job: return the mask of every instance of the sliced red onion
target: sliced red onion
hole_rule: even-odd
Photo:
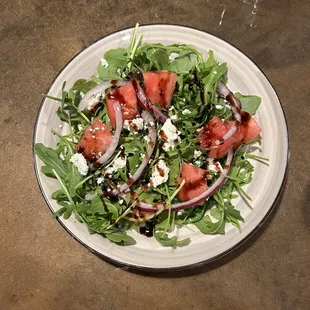
[[[144,158],[141,164],[136,171],[132,177],[125,183],[113,190],[113,195],[117,195],[120,193],[124,192],[133,184],[140,178],[143,172],[147,166],[154,150],[157,138],[156,130],[155,125],[154,119],[150,113],[144,110],[143,110],[141,115],[147,124],[149,135],[150,141],[149,139],[147,150]]]
[[[233,158],[233,149],[230,147],[227,157],[223,172],[215,182],[205,192],[194,198],[190,200],[179,203],[173,204],[170,207],[161,202],[159,203],[151,204],[143,202],[138,202],[138,208],[143,211],[154,212],[158,211],[160,208],[164,207],[167,212],[170,208],[172,212],[173,211],[178,211],[184,209],[193,207],[198,205],[206,200],[213,195],[225,184],[227,180],[226,176],[228,175],[231,165]]]
[[[110,145],[105,153],[93,163],[88,166],[93,170],[96,169],[108,161],[111,157],[116,149],[118,145],[122,129],[123,120],[122,119],[121,106],[119,102],[116,102],[113,107],[114,107],[116,118],[116,129],[113,137],[111,141]]]
[[[217,91],[219,95],[219,96],[225,99],[231,94],[232,94],[232,100],[234,101],[233,105],[236,105],[240,110],[242,107],[241,103],[239,99],[235,97],[228,87],[222,82],[218,82],[217,87]],[[228,98],[227,100],[229,101]]]
[[[140,85],[138,81],[136,76],[132,73],[130,73],[130,79],[135,90],[138,99],[138,103],[140,104],[142,108],[148,111],[158,120],[163,123],[167,120],[168,117],[162,112],[159,108],[152,104],[151,100],[149,99]]]
[[[222,140],[216,140],[216,145],[219,145],[223,143],[227,140],[232,136],[233,136],[238,129],[240,125],[241,121],[241,103],[239,99],[234,96],[234,95],[224,83],[220,82],[219,82],[217,86],[217,90],[218,94],[229,102],[234,116],[234,121],[232,125],[228,131],[221,139]]]
[[[114,87],[119,87],[127,84],[129,82],[120,80],[118,81],[105,81],[102,83],[96,86],[92,89],[87,92],[82,99],[79,104],[78,108],[78,112],[85,110],[91,110],[92,107],[89,108],[89,101],[95,96],[99,93],[102,94],[103,97],[105,97],[105,90],[113,86]]]

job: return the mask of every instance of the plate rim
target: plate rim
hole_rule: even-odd
[[[143,271],[161,272],[168,271],[173,272],[190,269],[197,268],[215,261],[227,255],[237,249],[251,238],[267,220],[274,210],[284,190],[284,186],[287,180],[290,157],[290,143],[287,119],[281,102],[279,96],[270,80],[263,71],[252,58],[233,44],[222,38],[214,34],[195,27],[178,24],[152,23],[145,24],[140,24],[141,27],[147,27],[162,26],[184,28],[197,31],[214,37],[233,47],[250,60],[264,76],[270,85],[277,99],[283,115],[286,131],[287,150],[285,168],[283,178],[277,194],[268,211],[258,224],[242,239],[228,249],[208,259],[195,263],[173,267],[151,267],[141,266],[117,260],[101,253],[94,249],[83,241],[77,236],[57,217],[58,222],[66,231],[72,237],[81,245],[88,249],[90,252],[112,264],[117,266],[134,270]],[[34,151],[35,139],[38,125],[38,121],[46,98],[44,96],[39,106],[33,130],[32,149],[32,157],[36,179],[40,189],[40,191],[51,213],[55,214],[49,200],[44,191],[43,188],[37,167],[37,159]],[[55,77],[47,88],[45,94],[47,94],[55,82],[61,74],[73,60],[93,45],[105,38],[123,31],[135,29],[133,27],[125,27],[111,32],[99,38],[83,48],[71,58],[66,63],[56,75]]]

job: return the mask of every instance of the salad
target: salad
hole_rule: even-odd
[[[61,98],[45,95],[59,103],[57,115],[69,129],[64,135],[51,128],[51,133],[58,137],[57,147],[53,149],[40,143],[34,144],[34,151],[44,164],[41,169],[42,173],[59,181],[59,189],[51,195],[61,207],[53,215],[67,219],[74,215],[76,220],[86,224],[91,234],[99,234],[120,245],[131,245],[136,243],[132,230],[154,238],[163,246],[176,247],[190,244],[190,237],[180,240],[175,233],[175,228],[185,227],[190,229],[194,226],[203,234],[225,234],[225,224],[230,223],[240,230],[240,224],[244,219],[233,203],[238,195],[251,200],[243,187],[251,182],[254,168],[249,160],[255,159],[260,161],[268,159],[250,153],[250,144],[261,143],[259,136],[261,128],[253,116],[262,100],[257,96],[231,92],[227,85],[227,63],[218,63],[211,49],[206,58],[193,46],[184,44],[167,45],[144,43],[136,25],[128,48],[109,49],[98,63],[98,72],[88,80],[79,78],[68,91],[64,81]]]

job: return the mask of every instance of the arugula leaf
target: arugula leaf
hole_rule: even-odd
[[[126,232],[118,231],[114,232],[114,231],[112,232],[105,232],[105,236],[111,241],[119,244],[120,245],[124,245],[124,246],[137,244],[136,243],[135,239],[127,234]]]
[[[197,62],[197,57],[195,54],[186,52],[182,52],[184,53],[180,53],[180,55],[173,60],[169,66],[169,70],[179,74],[182,74],[190,72],[194,67]]]
[[[74,91],[80,91],[84,93],[85,94],[90,90],[96,86],[98,84],[93,81],[84,79],[78,79],[74,84],[71,90]]]
[[[151,190],[146,190],[148,191],[143,191],[139,196],[139,200],[144,201],[148,203],[153,203],[161,200],[161,195],[158,193]]]
[[[259,107],[261,103],[261,99],[259,96],[249,95],[244,95],[239,92],[238,91],[235,95],[240,101],[242,105],[242,110],[249,113],[249,114],[254,115]]]
[[[66,184],[71,197],[75,197],[76,195],[76,188],[81,181],[83,180],[83,176],[81,175],[76,167],[70,163],[71,168],[67,174],[64,180]]]
[[[156,50],[148,57],[150,61],[154,63],[155,68],[158,70],[163,70],[168,67],[169,63],[169,57],[167,51],[166,51],[162,49],[157,49],[159,50]]]
[[[61,178],[65,178],[67,174],[68,170],[67,167],[62,161],[54,149],[46,147],[41,143],[36,143],[34,146],[34,151],[37,156],[48,166],[51,168],[49,169],[54,169]],[[44,168],[46,172],[46,170],[48,168]]]
[[[224,212],[221,212],[221,217],[218,221],[218,222],[213,223],[208,215],[206,215],[198,222],[194,223],[195,225],[202,233],[207,234],[223,234],[225,233],[224,229],[225,225],[224,218]]]
[[[112,220],[116,220],[119,216],[122,210],[122,209],[117,202],[115,202],[111,203],[108,199],[105,198],[103,201],[104,205],[106,206],[108,210],[112,215]]]
[[[190,238],[186,238],[181,240],[178,240],[176,236],[170,237],[169,237],[167,233],[160,232],[156,232],[154,235],[155,238],[159,243],[160,244],[165,247],[180,247],[188,245],[191,241]]]
[[[127,49],[125,48],[116,48],[118,49],[113,49],[109,50],[104,54],[104,58],[107,62],[108,63],[108,67],[110,66],[120,68],[124,67],[126,65],[128,57],[127,54]]]
[[[109,80],[120,80],[121,78],[121,73],[118,69],[120,68],[110,65],[112,66],[105,67],[100,64],[99,65],[97,69],[99,77],[102,81]]]
[[[214,207],[212,208],[211,208],[210,212],[211,216],[220,221],[222,218],[222,213],[223,213],[218,207]]]
[[[224,207],[225,214],[229,214],[229,215],[237,220],[239,220],[243,222],[244,222],[244,220],[240,213],[240,211],[234,208],[234,207],[231,203],[227,202],[225,202]]]
[[[99,196],[95,196],[91,201],[91,206],[88,210],[94,214],[96,213],[101,214],[105,214],[104,205],[104,204],[100,197]]]
[[[168,162],[169,169],[170,169],[168,181],[168,185],[171,186],[176,186],[177,182],[177,179],[180,175],[180,160],[178,156],[176,159],[173,159]]]
[[[68,207],[61,207],[60,209],[55,212],[54,212],[53,216],[54,218],[58,218],[60,217],[66,212],[67,208]]]
[[[52,178],[56,178],[53,172],[51,167],[49,166],[42,166],[41,168],[41,172],[47,176]]]

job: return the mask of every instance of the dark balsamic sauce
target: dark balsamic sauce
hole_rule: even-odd
[[[146,236],[147,237],[153,237],[156,223],[156,220],[154,219],[150,219],[152,220],[149,220],[145,222],[145,226],[141,227],[140,228],[140,234],[142,234]]]
[[[120,104],[124,104],[125,102],[125,100],[123,96],[119,90],[119,88],[117,89],[112,92],[107,94],[107,98],[110,99],[112,99],[119,102]]]

